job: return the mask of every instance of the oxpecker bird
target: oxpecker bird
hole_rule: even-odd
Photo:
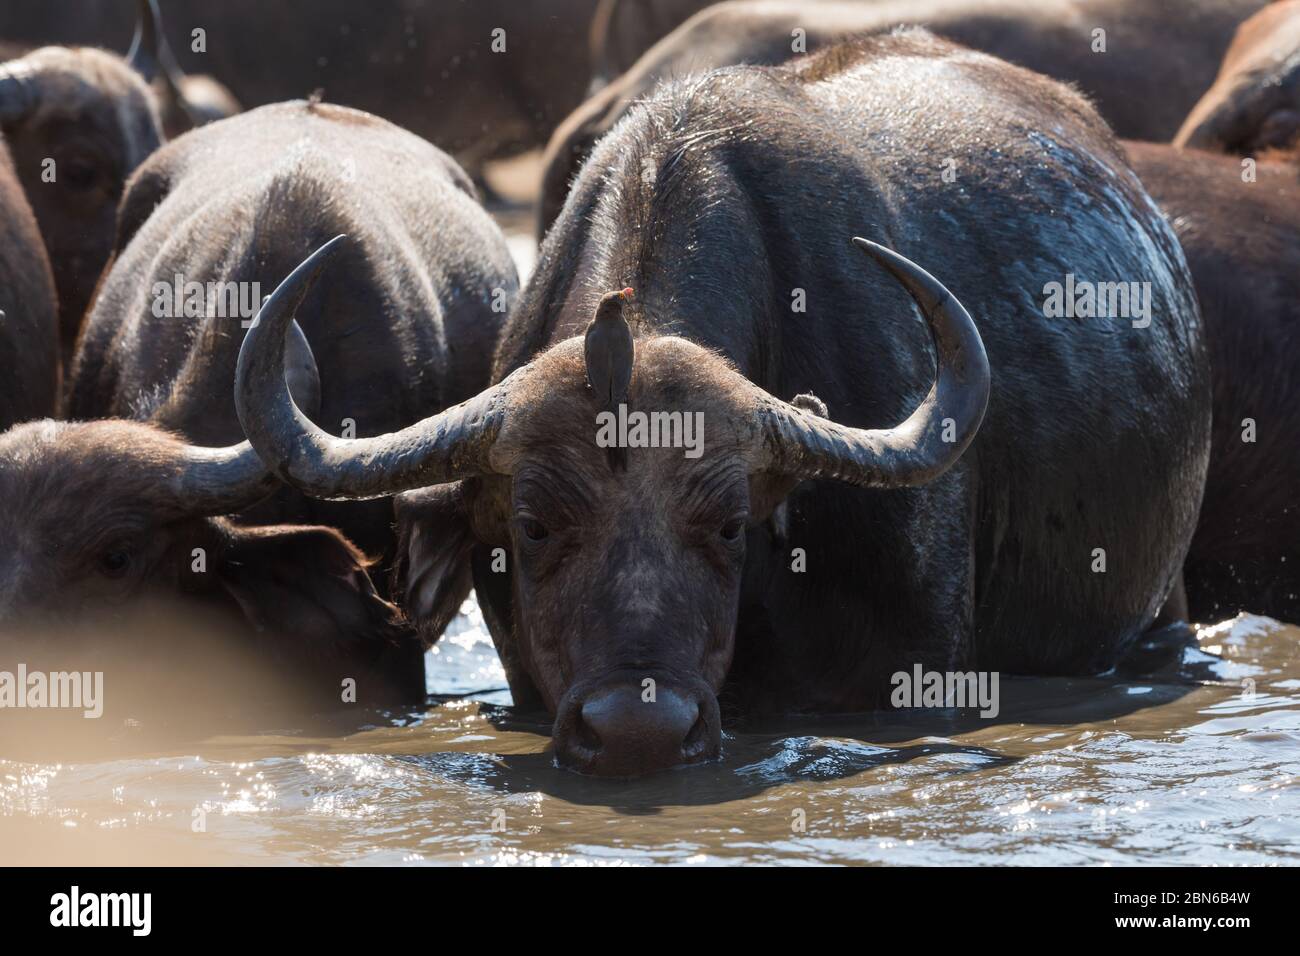
[[[585,360],[587,381],[597,402],[604,408],[611,410],[626,400],[634,362],[634,342],[630,328],[623,314],[624,303],[634,294],[632,287],[603,295],[585,335]]]

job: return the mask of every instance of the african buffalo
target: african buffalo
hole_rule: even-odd
[[[1176,145],[1251,156],[1270,150],[1294,151],[1300,144],[1300,0],[1288,0],[1269,5],[1239,26],[1213,84],[1188,115],[1174,140]]]
[[[546,0],[541,4],[512,0],[441,0],[419,3],[408,0],[313,0],[309,3],[279,3],[262,0],[165,0],[163,24],[178,66],[190,74],[207,73],[227,86],[237,101],[252,107],[305,96],[320,88],[329,101],[377,113],[452,153],[474,174],[489,159],[543,145],[560,120],[581,103],[590,80],[587,35],[596,0]],[[118,46],[129,38],[134,7],[100,0],[7,0],[0,8],[0,37],[41,42],[79,42]],[[202,30],[202,50],[195,50],[194,30]]]
[[[126,62],[114,54],[91,48],[46,47],[0,65],[0,128],[8,142],[18,176],[37,219],[53,271],[58,294],[60,336],[64,361],[70,359],[81,321],[113,243],[116,210],[127,178],[163,141],[156,104],[147,85]]]
[[[107,635],[134,635],[132,623],[178,601],[186,609],[154,643],[141,643],[147,656],[191,664],[214,620],[234,653],[252,652],[316,704],[339,701],[341,679],[355,679],[358,702],[419,699],[424,693],[421,642],[396,607],[377,592],[369,573],[370,560],[338,531],[322,526],[242,526],[224,518],[268,496],[277,486],[248,447],[200,448],[153,424],[118,420],[77,423],[46,420],[24,423],[0,434],[0,539],[0,653],[57,639],[68,643],[64,651],[114,661],[116,647],[86,648],[87,641]]]
[[[197,126],[233,115],[242,109],[229,90],[209,75],[186,75],[176,61],[164,34],[157,0],[137,0],[135,30],[127,57],[129,63],[150,85],[157,101],[163,130],[167,138],[173,138]],[[57,43],[66,45],[78,39],[85,45],[110,48],[117,32],[103,21],[127,21],[128,9],[124,3],[97,3],[90,9],[64,1],[56,5],[44,4],[37,10],[15,2],[0,12],[0,33],[8,29],[15,36],[26,36],[28,43],[16,42],[11,38],[0,39],[0,61],[18,58],[31,51],[32,43],[42,44]]]
[[[1292,622],[1300,621],[1300,466],[1297,415],[1300,393],[1300,187],[1290,164],[1263,163],[1245,172],[1239,159],[1134,142],[1127,147],[1134,168],[1171,223],[1185,251],[1198,294],[1211,361],[1213,385],[1212,448],[1202,511],[1185,567],[1187,608],[1192,620],[1215,620],[1245,610]]]
[[[341,231],[354,236],[340,269],[302,306],[290,382],[317,420],[364,435],[398,428],[479,391],[489,380],[491,349],[518,281],[502,235],[475,200],[471,183],[450,158],[417,137],[368,114],[311,101],[269,106],[193,131],[157,152],[133,177],[121,206],[115,254],[86,322],[71,374],[67,412],[76,424],[37,423],[11,431],[0,444],[0,497],[22,505],[6,513],[4,540],[20,542],[0,554],[0,580],[10,580],[0,619],[39,619],[62,613],[93,614],[151,591],[226,602],[258,630],[278,635],[306,665],[317,656],[331,667],[373,663],[382,682],[410,692],[422,692],[420,644],[370,582],[367,557],[392,549],[392,509],[386,502],[324,507],[276,486],[242,438],[231,395],[238,345],[267,288],[290,272],[308,248]],[[204,549],[206,568],[194,568],[195,549]]]
[[[57,408],[60,373],[56,293],[50,266],[34,217],[15,174],[4,140],[0,135],[0,432],[19,421],[51,415]]]
[[[476,201],[471,183],[451,158],[417,137],[369,114],[329,104],[299,102],[265,107],[195,131],[160,150],[135,176],[120,209],[115,257],[88,316],[69,384],[68,413],[71,418],[121,417],[162,422],[193,441],[217,445],[242,438],[230,392],[243,327],[260,305],[260,291],[284,276],[322,239],[344,231],[356,237],[331,290],[322,290],[301,323],[311,348],[301,349],[300,369],[316,364],[321,385],[317,420],[364,435],[389,431],[477,393],[490,379],[492,352],[518,279],[502,234]],[[379,504],[336,508],[289,495],[274,520],[313,520],[339,527],[366,550],[379,550],[391,541],[391,511]],[[170,317],[185,312],[195,286],[211,304],[214,284],[222,316],[198,323]],[[232,316],[235,291],[242,315]]]
[[[1234,27],[1263,6],[1267,0],[886,0],[807,3],[799,0],[734,0],[707,8],[653,47],[623,75],[588,100],[558,127],[547,146],[540,206],[540,236],[558,214],[571,182],[597,139],[612,128],[635,101],[649,94],[658,82],[697,71],[735,64],[776,64],[855,34],[883,32],[900,24],[922,24],[943,37],[1075,85],[1087,94],[1121,137],[1167,142],[1212,78]],[[1104,30],[1104,52],[1100,50],[1097,30]]]
[[[471,576],[518,705],[550,708],[558,763],[581,771],[622,776],[707,759],[720,752],[719,699],[748,712],[844,711],[885,706],[895,672],[965,668],[1046,675],[1105,671],[1153,621],[1176,581],[1196,520],[1209,450],[1209,376],[1192,282],[1177,240],[1130,169],[1110,131],[1082,97],[1056,82],[915,30],[861,40],[779,68],[731,67],[660,87],[595,148],[512,313],[496,359],[496,384],[466,403],[391,435],[351,441],[330,436],[296,411],[281,366],[292,301],[306,293],[337,245],[316,252],[281,289],[241,348],[235,400],[249,440],[278,476],[315,496],[350,499],[418,489],[399,501],[407,611],[437,628],[465,596]],[[622,425],[630,412],[700,428],[703,441],[672,448]],[[1135,282],[1129,308],[1085,309],[1082,287]]]

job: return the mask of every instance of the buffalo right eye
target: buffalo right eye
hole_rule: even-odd
[[[99,569],[106,577],[115,578],[121,577],[131,568],[131,553],[124,549],[116,549],[103,553],[99,559]]]
[[[544,540],[548,535],[548,530],[542,523],[533,518],[523,518],[520,522],[521,529],[528,540],[538,542]]]
[[[735,541],[739,539],[744,532],[747,522],[745,518],[733,518],[723,525],[721,532],[723,538],[728,541]]]

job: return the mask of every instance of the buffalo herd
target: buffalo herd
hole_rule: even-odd
[[[1188,623],[1249,612],[1300,620],[1300,0],[534,0],[276,4],[246,0],[14,0],[0,15],[0,661],[106,644],[146,605],[173,611],[150,653],[188,657],[187,623],[220,620],[221,639],[322,706],[423,702],[424,656],[474,591],[517,707],[550,714],[556,764],[579,773],[622,778],[718,758],[725,724],[742,716],[885,710],[899,671],[1104,674],[1155,639],[1189,640]],[[492,162],[531,151],[536,172],[537,262],[521,277],[500,222],[519,222],[486,182]]]

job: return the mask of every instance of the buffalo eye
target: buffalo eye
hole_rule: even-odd
[[[547,528],[538,520],[530,516],[522,516],[519,521],[520,527],[527,539],[532,542],[539,542],[546,539],[549,533]]]
[[[740,517],[735,517],[726,522],[722,527],[721,534],[726,541],[733,542],[739,539],[744,532],[747,522],[746,518]]]
[[[96,168],[92,163],[82,160],[70,160],[65,162],[61,172],[67,186],[76,191],[86,191],[91,189],[96,185],[98,177]]]
[[[118,547],[105,552],[99,558],[99,570],[105,576],[111,578],[119,578],[126,574],[131,567],[132,557],[129,550]]]

